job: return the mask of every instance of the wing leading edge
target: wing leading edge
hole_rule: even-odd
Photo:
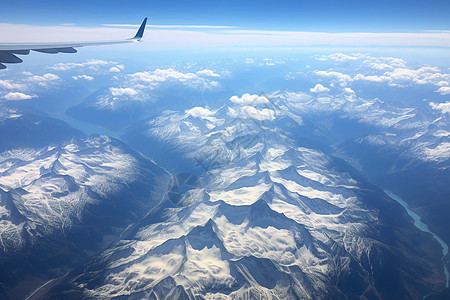
[[[6,69],[6,66],[2,63],[21,63],[23,60],[15,55],[28,55],[32,51],[50,54],[63,53],[75,53],[78,51],[74,48],[89,46],[109,45],[138,42],[142,39],[146,24],[148,18],[145,18],[139,28],[135,36],[131,38],[123,40],[103,41],[77,42],[44,43],[4,43],[0,44],[0,69]]]

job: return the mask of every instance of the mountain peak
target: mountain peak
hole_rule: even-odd
[[[194,249],[199,250],[203,249],[205,247],[210,248],[214,246],[219,248],[223,246],[217,235],[214,229],[217,226],[211,218],[202,226],[200,225],[192,229],[187,236],[187,238]]]

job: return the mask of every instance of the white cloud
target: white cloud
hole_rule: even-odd
[[[21,89],[25,88],[25,85],[16,83],[12,83],[12,81],[10,80],[0,80],[0,88],[11,89]]]
[[[211,70],[205,69],[197,72],[196,73],[197,75],[209,77],[219,77],[220,75]]]
[[[440,81],[434,85],[442,87],[449,86],[449,82],[447,81]]]
[[[428,77],[433,74],[438,74],[439,70],[440,69],[427,67],[422,67],[421,69],[415,70],[403,68],[398,68],[391,72],[387,72],[383,75],[389,77],[389,81],[414,81],[417,83],[430,83]]]
[[[442,86],[444,87],[440,87],[436,92],[438,92],[442,95],[446,95],[450,94],[450,87],[446,86]]]
[[[344,87],[344,92],[348,94],[355,94],[355,92],[350,88],[346,87],[345,89]]]
[[[75,80],[82,79],[90,81],[94,79],[94,77],[86,75],[79,75],[77,76],[73,76],[71,77]]]
[[[381,57],[379,58],[375,58],[378,59],[383,60],[387,62],[390,65],[396,67],[405,67],[406,63],[403,59],[390,57]]]
[[[187,112],[185,113],[194,117],[201,117],[199,118],[208,117],[215,114],[215,113],[207,108],[199,107],[195,107],[191,109],[184,111]]]
[[[320,84],[316,84],[315,87],[310,89],[310,92],[317,93],[327,92],[330,91],[329,89]]]
[[[450,102],[441,103],[437,103],[431,102],[429,103],[432,108],[436,110],[441,110],[443,114],[444,113],[450,113]]]
[[[361,80],[375,82],[381,82],[388,81],[389,78],[386,76],[368,75],[368,76],[361,74],[357,74],[354,78],[354,80]]]
[[[366,59],[362,62],[370,68],[376,70],[381,70],[392,69],[395,67],[405,67],[406,63],[403,59],[392,57],[373,57],[366,54],[357,53],[349,54],[337,53],[328,55],[316,56],[316,59],[323,61],[332,60],[338,62],[344,62],[355,61],[361,59]]]
[[[25,100],[31,99],[35,97],[36,96],[31,95],[23,94],[25,93],[15,92],[10,92],[4,96],[5,99],[10,101]]]
[[[450,80],[450,74],[440,73],[440,70],[438,68],[430,67],[422,67],[416,70],[405,68],[397,68],[392,71],[385,72],[381,75],[370,75],[358,74],[352,79],[357,80],[362,80],[374,82],[388,82],[389,85],[394,86],[403,86],[411,84],[418,84],[422,85],[427,84],[434,84],[439,86],[442,82],[446,82]]]
[[[84,62],[74,63],[59,63],[50,68],[59,71],[65,71],[70,70],[75,68],[79,68],[88,67],[88,68],[93,70],[97,70],[101,67],[105,67],[108,66],[112,64],[117,64],[116,62],[100,60],[94,59],[96,60],[88,60]]]
[[[111,93],[114,97],[119,96],[133,96],[138,94],[138,93],[135,89],[129,88],[115,88],[114,87],[110,88],[110,90]]]
[[[183,73],[170,68],[168,69],[156,69],[156,70],[152,72],[157,76],[159,76],[167,80],[175,80],[183,82],[197,78],[196,74],[190,73]]]
[[[241,97],[235,96],[230,97],[230,101],[237,104],[250,104],[252,105],[269,103],[269,100],[264,96],[260,96],[255,94],[253,95],[246,93],[247,94],[243,94]]]
[[[250,118],[262,121],[265,120],[274,120],[275,118],[275,114],[273,110],[266,108],[260,110],[252,106],[245,106],[242,108],[242,112]]]
[[[263,60],[263,64],[267,65],[268,66],[273,66],[281,64],[283,64],[286,62],[283,60],[275,60],[271,58],[264,58]]]
[[[120,69],[116,67],[111,67],[109,70],[109,72],[120,72]]]
[[[60,79],[60,77],[56,75],[51,73],[47,73],[47,74],[41,76],[37,75],[32,76],[28,78],[29,81],[36,82],[45,82],[54,81]]]
[[[138,72],[131,74],[127,75],[134,81],[139,81],[149,83],[157,83],[165,81],[166,79],[165,77],[154,74],[154,72],[146,71],[142,71],[144,72]]]
[[[370,68],[378,70],[392,69],[393,67],[390,65],[385,63],[369,62],[368,65]]]
[[[338,53],[334,53],[334,54],[318,56],[316,59],[321,61],[332,60],[340,62],[352,61],[357,60],[365,56],[359,53],[353,54],[347,55],[349,54]]]
[[[324,77],[330,78],[334,78],[340,81],[352,81],[352,77],[349,75],[343,73],[332,71],[315,71],[314,73],[319,76]]]
[[[134,82],[144,82],[150,85],[150,87],[155,87],[159,85],[164,82],[179,82],[183,84],[192,88],[205,89],[209,89],[214,88],[219,86],[219,83],[194,73],[185,73],[177,71],[171,68],[167,69],[157,69],[153,71],[149,71],[137,72],[127,76]],[[215,73],[209,70],[204,74],[214,75]]]
[[[401,68],[406,66],[406,62],[402,59],[393,57],[374,57],[366,55],[365,58],[367,58],[367,60],[363,62],[368,65],[370,68],[378,70],[393,69],[393,68],[397,67]]]

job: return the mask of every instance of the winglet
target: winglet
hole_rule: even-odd
[[[143,35],[147,20],[147,18],[145,18],[142,23],[140,27],[139,28],[138,33],[137,31],[136,35],[131,39],[134,40],[140,41],[142,39]]]

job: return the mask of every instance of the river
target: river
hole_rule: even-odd
[[[423,223],[419,215],[414,212],[410,210],[408,204],[401,198],[395,194],[388,190],[383,191],[391,198],[400,204],[414,220],[414,225],[419,229],[424,232],[430,233],[435,240],[441,245],[442,249],[443,255],[441,259],[444,266],[444,270],[446,279],[446,287],[449,287],[450,276],[448,268],[445,262],[445,257],[448,253],[449,249],[448,245],[438,236],[433,232],[431,231],[427,225]]]

